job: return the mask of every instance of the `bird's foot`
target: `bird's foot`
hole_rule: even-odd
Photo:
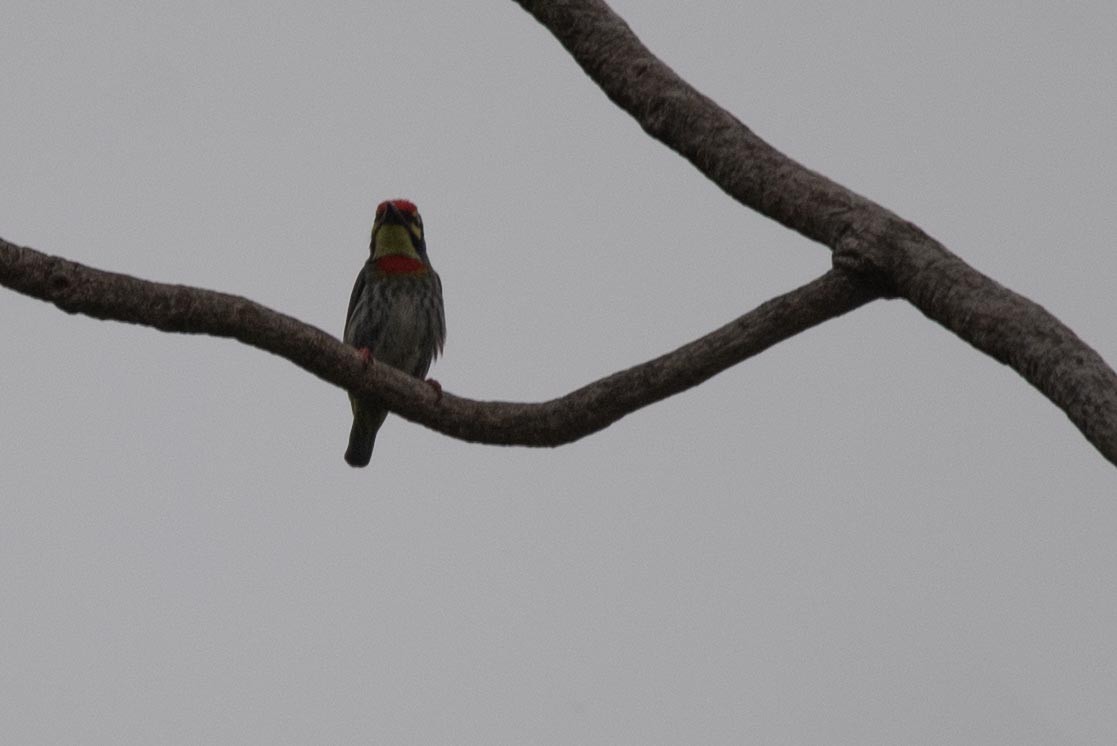
[[[367,365],[373,360],[373,353],[370,347],[362,347],[358,349],[358,351],[364,364]]]
[[[435,403],[440,403],[443,397],[443,392],[441,384],[436,379],[426,378],[426,383],[431,387],[435,394]]]

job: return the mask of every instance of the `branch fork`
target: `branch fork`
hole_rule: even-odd
[[[603,0],[516,0],[546,28],[612,101],[632,116],[646,132],[680,154],[736,201],[831,249],[833,268],[809,283],[766,302],[717,330],[652,360],[612,374],[550,401],[531,403],[470,400],[447,392],[438,397],[429,385],[375,361],[365,362],[357,351],[319,329],[241,297],[205,289],[152,282],[89,267],[0,240],[0,284],[73,313],[149,326],[168,332],[197,333],[232,338],[287,359],[317,376],[352,393],[375,398],[403,417],[458,439],[499,445],[558,446],[601,430],[629,413],[687,389],[789,337],[880,297],[902,298],[982,352],[1013,368],[1064,412],[1106,459],[1117,465],[1117,375],[1096,352],[1041,306],[986,277],[921,230],[883,207],[788,158],[678,76],[650,52]]]

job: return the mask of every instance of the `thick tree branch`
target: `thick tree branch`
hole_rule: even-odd
[[[981,274],[916,227],[877,204],[800,165],[765,142],[732,115],[693,88],[645,48],[626,23],[601,0],[515,0],[551,32],[614,103],[630,114],[646,132],[682,155],[723,190],[743,204],[834,250],[834,263],[878,281],[888,294],[897,294],[978,349],[1012,367],[1066,413],[1071,420],[1110,462],[1117,464],[1117,375],[1094,350],[1042,307]]]
[[[242,298],[201,289],[155,283],[91,268],[0,241],[0,284],[53,303],[66,311],[152,326],[161,330],[231,337],[286,358],[327,381],[359,394],[375,397],[402,416],[461,439],[498,444],[561,445],[603,428],[630,412],[695,385],[775,343],[884,294],[901,296],[980,350],[1011,366],[1059,406],[1108,459],[1117,464],[1117,376],[1091,348],[1041,307],[980,274],[916,227],[875,203],[798,164],[764,142],[738,120],[692,88],[644,48],[626,24],[600,0],[516,0],[551,31],[614,102],[630,113],[646,131],[683,155],[726,192],[744,204],[833,249],[836,269],[803,287],[768,302],[726,326],[657,359],[607,377],[560,398],[537,404],[474,401],[447,394],[438,403],[427,386],[382,364],[364,366],[355,352],[324,332]]]
[[[126,275],[102,271],[0,240],[0,285],[54,304],[66,312],[150,326],[167,332],[196,333],[233,338],[287,359],[319,377],[349,391],[380,398],[387,407],[406,418],[453,437],[476,442],[505,445],[558,446],[603,429],[633,411],[687,389],[789,337],[874,299],[878,293],[841,270],[832,270],[808,284],[765,303],[723,327],[658,358],[608,376],[561,397],[543,403],[481,402],[445,393],[439,402],[427,385],[392,368],[375,362],[366,366],[354,349],[319,329],[244,298],[210,290],[146,281]]]

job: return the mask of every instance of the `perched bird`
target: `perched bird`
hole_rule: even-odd
[[[415,205],[407,199],[383,201],[377,206],[371,235],[370,256],[358,275],[350,299],[344,331],[344,341],[360,350],[366,359],[373,358],[418,378],[425,376],[433,359],[441,352],[446,334],[441,283],[428,258],[422,221]],[[345,460],[355,468],[369,464],[377,433],[388,412],[371,402],[350,395],[353,421]],[[432,385],[442,391],[435,381]]]

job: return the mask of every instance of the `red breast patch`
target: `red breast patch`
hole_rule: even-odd
[[[375,266],[377,271],[387,274],[414,273],[423,273],[427,271],[426,265],[421,260],[401,255],[387,255],[379,258],[375,260]]]

